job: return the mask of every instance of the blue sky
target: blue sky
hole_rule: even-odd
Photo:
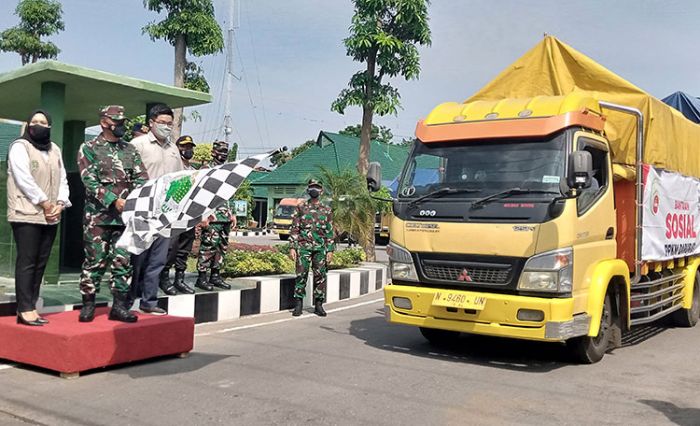
[[[388,126],[399,138],[412,136],[416,122],[440,102],[464,100],[538,42],[545,32],[556,36],[655,96],[662,97],[679,89],[700,96],[700,58],[694,40],[700,39],[700,29],[696,19],[700,14],[700,2],[689,0],[544,1],[433,0],[429,10],[433,45],[422,49],[422,72],[419,81],[396,81],[402,96],[403,110],[396,116],[376,118],[375,122]],[[295,146],[317,135],[320,130],[334,131],[361,122],[360,109],[349,109],[344,116],[330,111],[330,105],[352,74],[362,66],[345,56],[342,40],[346,36],[353,10],[350,0],[238,0],[236,19],[235,82],[232,95],[234,136],[244,155],[284,145]],[[164,83],[172,83],[173,48],[164,41],[153,42],[141,34],[141,27],[158,16],[145,10],[141,0],[62,0],[67,30],[51,38],[63,50],[57,59],[66,62]],[[203,66],[215,97],[212,104],[196,108],[203,118],[201,122],[185,124],[185,131],[204,143],[222,137],[224,54],[193,59]],[[15,0],[3,0],[0,4],[0,29],[15,25]],[[20,66],[19,55],[0,52],[0,73]],[[230,0],[215,0],[217,16],[224,29]]]

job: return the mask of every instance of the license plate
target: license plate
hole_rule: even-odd
[[[457,308],[462,309],[483,310],[487,299],[483,296],[472,295],[458,292],[443,291],[439,291],[435,293],[433,300],[432,305],[436,306]]]

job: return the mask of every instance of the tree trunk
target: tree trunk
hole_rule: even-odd
[[[368,240],[360,242],[362,246],[366,256],[366,260],[370,262],[376,261],[375,250],[374,231],[369,234]]]
[[[174,85],[177,87],[184,87],[184,83],[186,62],[186,51],[187,49],[185,36],[181,34],[175,40],[175,50],[174,73]],[[178,108],[174,110],[174,126],[172,134],[172,140],[174,141],[180,137],[183,119],[183,108]]]
[[[368,171],[370,154],[370,148],[371,132],[373,113],[372,108],[366,105],[363,108],[362,124],[360,136],[360,145],[358,161],[358,165],[357,165],[359,173],[364,177],[366,177]]]
[[[375,75],[377,48],[368,56],[367,63],[367,80],[365,84],[365,97],[363,107],[362,125],[360,136],[360,147],[357,166],[360,174],[363,178],[367,176],[369,166],[371,133],[372,127],[373,109],[371,100],[373,95],[372,89],[372,85]],[[365,234],[368,236],[365,241],[361,241],[366,257],[367,261],[375,261],[374,228],[374,221],[372,221],[370,227]],[[374,218],[374,211],[372,215]]]

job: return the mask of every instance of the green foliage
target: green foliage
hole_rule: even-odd
[[[290,152],[283,152],[275,155],[270,158],[271,163],[275,166],[278,167],[310,148],[316,144],[316,140],[311,139],[296,147]]]
[[[209,93],[210,87],[205,77],[203,69],[195,63],[188,61],[186,65],[184,79],[185,88],[192,90]]]
[[[235,162],[237,158],[238,144],[239,143],[234,143],[232,147],[230,148],[229,153],[227,159],[228,162]]]
[[[248,251],[232,250],[225,256],[221,272],[224,277],[236,277],[290,273],[294,273],[294,264],[288,256],[279,252],[269,251]]]
[[[375,140],[379,142],[388,144],[392,143],[394,136],[391,130],[384,126],[377,126],[372,124],[371,128],[370,137],[371,140]],[[357,137],[361,137],[361,128],[362,126],[358,124],[354,126],[348,126],[344,129],[338,132],[339,134],[352,136]]]
[[[360,248],[351,248],[340,251],[334,253],[332,261],[329,265],[329,269],[343,269],[353,267],[366,260],[366,256],[364,251]]]
[[[277,251],[283,254],[288,255],[289,255],[291,248],[290,244],[288,243],[283,243],[279,244],[276,244],[274,247]]]
[[[206,163],[212,160],[212,154],[211,154],[213,146],[212,144],[206,144],[200,143],[195,146],[192,161],[201,164]]]
[[[166,18],[158,23],[154,21],[143,27],[143,32],[149,35],[152,40],[160,39],[167,40],[173,47],[178,36],[184,36],[187,49],[193,56],[202,56],[222,52],[224,45],[222,31],[215,18],[214,7],[211,0],[144,0],[144,6],[148,9],[157,13],[167,12]]]
[[[20,22],[17,26],[9,28],[0,33],[0,50],[7,52],[15,52],[19,54],[23,65],[44,58],[55,59],[61,50],[53,43],[40,41],[42,36],[49,36],[65,29],[64,23],[62,19],[62,6],[57,0],[21,0],[15,10],[15,14],[20,18]]]
[[[407,80],[417,79],[420,71],[418,45],[430,45],[430,32],[427,13],[427,0],[354,0],[355,10],[350,29],[350,36],[344,40],[348,56],[359,62],[366,63],[366,69],[358,72],[352,76],[348,88],[344,89],[332,105],[332,109],[342,114],[348,106],[366,106],[379,115],[395,114],[400,106],[400,96],[398,90],[387,83],[382,82],[383,78],[400,76]]]
[[[376,211],[381,208],[380,201],[375,200],[367,189],[365,178],[355,169],[345,169],[337,173],[325,167],[321,169],[319,179],[323,184],[325,193],[331,198],[331,206],[333,210],[334,224],[337,234],[343,231],[347,232],[362,244],[366,254],[373,253],[374,224]]]
[[[133,134],[132,129],[135,124],[139,123],[143,124],[147,122],[145,114],[133,117],[127,117],[125,121],[125,125],[127,129],[125,134],[123,140],[127,141],[131,141],[133,138]]]
[[[379,198],[388,200],[392,199],[391,193],[387,187],[383,186],[374,194],[377,204],[377,212],[384,214],[392,211],[392,202],[386,201],[376,200],[376,198]]]

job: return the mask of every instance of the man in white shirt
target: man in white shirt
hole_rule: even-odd
[[[148,116],[150,130],[147,134],[134,138],[131,143],[139,153],[150,179],[156,179],[166,174],[179,171],[184,169],[179,150],[170,139],[173,126],[173,112],[167,105],[159,104],[150,109]],[[168,313],[157,305],[157,300],[159,285],[159,276],[166,263],[170,239],[159,237],[153,243],[149,249],[138,255],[131,256],[134,270],[131,288],[133,298],[141,297],[140,312],[156,315],[163,315]]]

